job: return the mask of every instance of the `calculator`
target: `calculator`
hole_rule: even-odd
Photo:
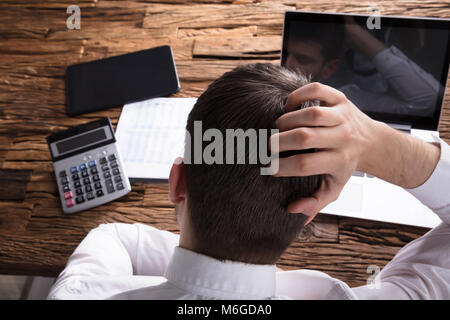
[[[47,136],[47,142],[51,154],[63,212],[70,214],[98,206],[116,199],[128,193],[131,189],[117,145],[112,126],[109,118],[104,118],[84,124]]]

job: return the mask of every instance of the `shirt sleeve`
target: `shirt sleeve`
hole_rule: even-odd
[[[439,216],[441,220],[447,224],[450,224],[450,146],[441,139],[435,138],[436,142],[440,144],[441,152],[440,159],[435,169],[429,179],[422,185],[412,189],[405,189],[409,192]]]
[[[89,232],[70,257],[65,268],[59,276],[51,290],[49,297],[59,298],[58,291],[64,292],[68,290],[77,292],[81,290],[75,290],[85,279],[112,276],[118,278],[135,275],[163,276],[174,250],[179,241],[179,236],[167,231],[162,231],[152,227],[141,224],[128,224],[116,223],[114,224],[103,224]]]
[[[383,269],[377,276],[374,284],[353,289],[358,297],[364,299],[450,299],[450,146],[440,139],[439,140],[441,147],[441,157],[431,177],[422,185],[416,188],[407,190],[439,216],[443,222],[422,236],[403,247],[392,260]]]
[[[441,87],[440,83],[429,73],[424,70],[393,45],[377,54],[372,61],[378,70],[401,98],[404,101],[423,111],[429,110],[433,110],[437,100]]]

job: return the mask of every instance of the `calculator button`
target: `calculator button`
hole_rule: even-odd
[[[114,182],[117,183],[122,181],[121,176],[120,178],[120,174],[119,176],[115,176],[114,178]]]
[[[91,162],[90,160],[88,164],[90,168],[91,168],[96,166],[96,161],[95,160],[91,160]]]
[[[85,163],[79,165],[79,169],[82,171],[87,169],[87,167]]]
[[[90,184],[90,178],[88,177],[83,179],[83,184],[85,185]]]
[[[67,177],[63,177],[61,180],[61,183],[64,184],[68,183],[68,181]]]
[[[78,172],[78,170],[76,166],[72,167],[71,166],[70,172],[73,174]]]
[[[100,180],[99,175],[94,175],[93,178],[94,183],[95,182]]]
[[[73,195],[72,191],[68,191],[64,193],[64,198],[65,200],[70,199],[74,196]]]
[[[108,193],[111,193],[115,191],[113,183],[111,179],[109,179],[105,181],[106,187]]]
[[[114,168],[112,172],[113,172],[113,175],[117,175],[121,173],[120,172],[118,168]]]
[[[91,170],[91,174],[97,174],[98,172],[97,167],[93,167]]]
[[[74,200],[72,199],[67,199],[66,202],[66,206],[68,207],[72,207],[74,204]]]
[[[87,196],[87,200],[91,200],[95,198],[92,192],[88,192],[90,193],[87,193],[86,198]]]
[[[110,171],[106,171],[105,173],[104,171],[104,178],[106,179],[111,177]]]
[[[81,173],[82,177],[88,177],[89,175],[90,174],[86,171],[88,170],[83,170]]]
[[[105,157],[101,157],[103,158],[100,158],[100,164],[104,164],[107,163],[107,159]]]
[[[89,183],[89,185],[85,186],[85,192],[91,192],[92,191],[92,187]]]
[[[80,188],[81,186],[81,182],[79,181],[75,181],[74,184],[75,188]]]
[[[118,167],[118,165],[116,161],[112,161],[111,163],[111,167],[114,168]]]
[[[123,183],[119,183],[117,184],[116,185],[117,189],[120,190],[124,189],[124,187]]]
[[[83,194],[83,190],[81,188],[77,188],[79,189],[76,189],[76,195],[79,196]]]
[[[62,179],[62,177],[66,177],[66,175],[67,175],[65,170],[63,170],[59,172],[59,175]]]
[[[70,188],[68,184],[64,184],[63,187],[63,191],[66,192],[70,191]]]
[[[99,189],[103,187],[102,186],[100,182],[96,182],[94,185],[95,189]]]
[[[103,165],[102,165],[101,169],[102,167],[102,171],[110,170],[109,169],[109,168],[107,164]]]
[[[116,160],[115,154],[112,154],[108,156],[108,160],[111,161]]]
[[[79,204],[85,201],[84,197],[82,196],[80,196],[76,198],[76,203]]]
[[[72,175],[72,180],[74,180],[74,181],[79,179],[79,175],[77,173]]]
[[[100,197],[104,195],[103,191],[100,189],[101,190],[97,190],[96,193],[97,197]]]

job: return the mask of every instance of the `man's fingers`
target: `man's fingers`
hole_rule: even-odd
[[[315,148],[318,149],[330,149],[338,147],[343,144],[339,127],[318,127],[312,128],[306,127],[302,127],[278,133],[271,136],[269,142],[269,148],[273,144],[276,139],[278,139],[279,152],[291,150],[303,150]],[[272,150],[276,152],[278,150]]]
[[[331,87],[317,82],[313,82],[302,87],[292,92],[288,97],[285,107],[285,111],[288,112],[298,109],[301,103],[305,102],[309,100],[319,100],[325,102],[326,105],[335,105],[345,100],[345,95],[341,92]]]
[[[331,174],[339,170],[339,163],[335,160],[338,158],[335,151],[321,151],[317,152],[300,154],[284,158],[279,158],[275,160],[278,161],[278,171],[273,175],[278,177],[289,176],[305,176],[325,174]]]
[[[300,199],[292,203],[288,207],[288,211],[292,213],[301,213],[306,215],[312,217],[316,215],[324,208],[329,204],[335,201],[338,197],[342,190],[344,185],[337,184],[327,177],[324,177],[320,187],[315,194],[310,197]],[[309,222],[313,219],[309,219]]]
[[[276,124],[279,130],[284,131],[299,127],[333,126],[339,125],[342,121],[340,117],[337,109],[327,107],[315,106],[316,107],[311,107],[286,113],[281,116],[276,120]]]

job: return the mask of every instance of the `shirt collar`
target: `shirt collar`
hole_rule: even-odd
[[[189,292],[203,296],[211,297],[221,299],[260,299],[269,298],[275,295],[276,286],[275,282],[276,274],[276,270],[275,265],[257,265],[231,261],[221,261],[177,246],[166,271],[165,277],[174,285]]]

